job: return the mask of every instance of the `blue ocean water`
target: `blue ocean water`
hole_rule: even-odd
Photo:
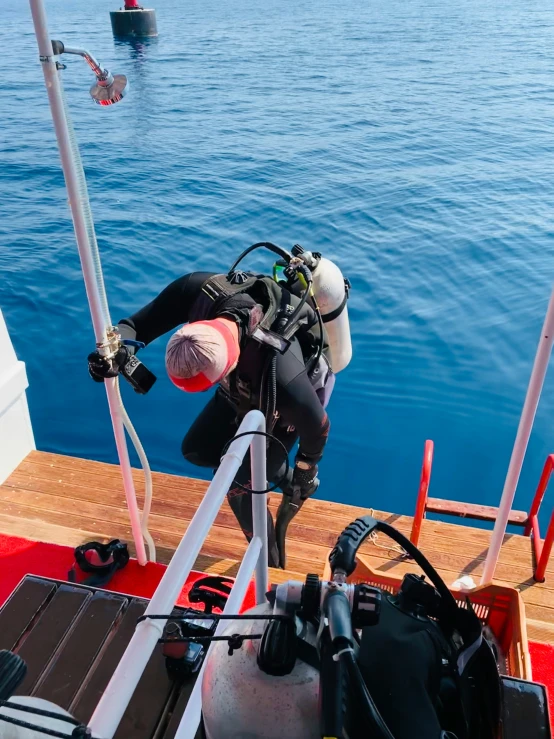
[[[51,37],[89,48],[105,65],[130,77],[131,93],[121,104],[105,109],[92,105],[87,91],[93,78],[83,61],[69,57],[63,77],[85,165],[113,319],[117,320],[141,306],[175,277],[196,269],[225,270],[245,246],[266,239],[288,247],[297,242],[333,258],[353,282],[350,312],[354,349],[352,365],[339,376],[330,408],[332,430],[321,472],[321,497],[407,513],[413,510],[425,438],[436,441],[431,495],[492,504],[499,499],[554,274],[554,6],[546,0],[507,0],[503,3],[439,0],[310,0],[156,1],[160,38],[140,43],[113,42],[108,16],[116,0],[47,0]],[[29,9],[22,0],[2,0],[0,34],[5,69],[0,79],[0,302],[19,356],[27,362],[31,411],[38,448],[109,461],[116,459],[103,388],[88,380],[86,357],[94,341]],[[161,379],[146,398],[124,388],[128,407],[155,470],[204,475],[180,459],[180,440],[207,397],[181,395],[163,375],[164,339],[146,349],[142,358]],[[553,451],[554,376],[548,377],[516,500],[517,507],[527,507],[546,454]],[[272,257],[261,254],[248,263],[268,270]]]

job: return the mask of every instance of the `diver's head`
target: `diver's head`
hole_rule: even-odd
[[[171,336],[166,349],[166,366],[169,377],[176,386],[187,392],[201,392],[209,389],[219,382],[236,367],[240,354],[238,328],[234,321],[224,318],[217,318],[212,320],[195,322],[185,325]]]

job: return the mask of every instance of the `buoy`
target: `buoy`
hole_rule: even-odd
[[[119,10],[110,12],[113,35],[116,37],[126,38],[135,38],[154,37],[158,35],[155,9],[144,8],[138,4],[138,0],[125,0],[124,8]]]

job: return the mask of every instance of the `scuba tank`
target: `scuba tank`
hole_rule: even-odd
[[[253,621],[231,620],[223,635],[248,635],[230,658],[227,643],[215,643],[207,656],[202,685],[202,710],[204,739],[319,739],[324,736],[345,739],[499,739],[502,702],[500,678],[492,650],[483,635],[482,625],[469,604],[461,609],[441,578],[418,549],[390,525],[367,516],[354,521],[341,534],[330,556],[332,581],[321,581],[317,575],[308,575],[305,582],[291,581],[278,585],[268,593],[268,603],[246,612],[240,619],[251,617]],[[386,534],[406,549],[428,578],[407,575],[397,595],[365,583],[347,584],[346,579],[356,568],[355,554],[363,541],[376,529]]]
[[[345,368],[349,363],[352,357],[352,346],[348,315],[347,301],[349,296],[350,284],[336,264],[320,254],[306,251],[299,245],[295,245],[292,250],[292,254],[302,259],[311,270],[313,277],[313,283],[312,288],[315,301],[320,311],[327,334],[329,346],[329,356],[332,370],[335,375]]]
[[[241,648],[234,652],[231,659],[228,655],[228,644],[223,641],[214,643],[207,658],[202,683],[202,707],[205,739],[242,739],[246,737],[270,739],[321,739],[317,719],[319,684],[319,669],[301,660],[296,660],[292,670],[285,676],[269,675],[258,667],[261,645],[260,641],[247,639]],[[238,631],[249,635],[262,633],[267,625],[267,620],[232,621],[221,634],[229,637]],[[313,649],[315,655],[316,631],[312,624],[306,624],[302,637]],[[269,603],[251,609],[246,612],[254,618],[258,615],[268,616],[274,612]],[[276,652],[287,649],[280,642],[276,647]],[[298,621],[298,635],[304,626]],[[275,657],[277,665],[282,660],[276,653]]]

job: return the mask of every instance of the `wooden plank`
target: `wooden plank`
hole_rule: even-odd
[[[62,482],[68,482],[60,470],[67,469],[74,474],[74,484],[78,484],[79,478],[75,479],[78,471],[80,475],[91,473],[96,477],[92,480],[81,477],[81,484],[86,482],[86,486],[108,481],[107,489],[112,491],[115,483],[122,497],[123,493],[118,466],[94,461],[40,452],[32,452],[13,475],[26,471],[35,471],[49,467],[56,468],[51,470],[53,475]],[[155,497],[163,502],[173,501],[179,503],[187,493],[196,496],[200,490],[200,496],[193,499],[195,506],[201,500],[202,494],[207,487],[208,482],[164,473],[154,472],[154,479],[160,481],[160,489]],[[338,516],[347,517],[345,524],[359,515],[367,515],[370,509],[315,498],[307,501],[300,515],[306,510],[321,515],[329,516],[336,521]],[[399,527],[411,526],[412,517],[374,510],[376,517],[392,522]],[[472,529],[485,546],[490,538],[490,530]],[[142,471],[135,470],[134,475],[139,487],[142,483]],[[423,525],[436,523],[456,529],[456,525],[425,520]],[[272,507],[278,505],[280,495],[270,496]],[[11,484],[9,479],[6,484]]]
[[[325,530],[327,534],[331,531],[339,532],[343,525],[347,524],[355,514],[368,512],[367,510],[324,501],[311,499],[306,504],[296,520],[300,522],[307,521],[311,515],[310,525]],[[185,488],[181,485],[179,490],[175,490],[178,502],[159,500],[159,495],[165,495],[168,489],[165,483],[156,493],[154,503],[154,510],[175,517],[181,517],[190,519],[197,504],[203,495],[195,493],[195,497],[186,508],[177,509],[183,502],[183,497],[189,496],[188,486],[191,481],[184,478]],[[429,531],[438,536],[444,536],[450,539],[456,531],[455,525],[425,520],[424,525],[424,532]],[[377,516],[393,522],[398,527],[408,533],[412,520],[408,517],[401,517],[383,512],[374,512]],[[490,537],[490,532],[478,529],[472,529],[464,538],[465,542],[469,540],[477,546],[480,542],[486,548]],[[230,513],[224,507],[221,518],[217,520],[220,525],[233,526],[233,520]],[[118,468],[114,466],[107,466],[112,468],[112,473],[116,476],[117,486],[121,488]],[[92,484],[88,484],[87,490],[83,494],[95,495],[97,500],[97,492]],[[123,494],[121,490],[115,501],[111,498],[110,503],[117,502],[123,507]],[[103,468],[103,464],[76,460],[80,464],[91,465]],[[278,504],[279,496],[271,496],[271,503],[272,510]],[[161,475],[171,480],[175,486],[182,478]],[[527,545],[524,551],[524,556],[530,557],[530,547]],[[59,471],[49,470],[60,480]],[[290,530],[290,537],[294,538],[294,523]],[[507,545],[515,538],[509,535],[506,539]],[[73,488],[68,494],[75,496],[76,492]],[[430,537],[431,546],[435,541],[435,537]],[[170,505],[170,509],[164,510],[163,505]],[[197,481],[205,488],[205,484],[201,481]],[[113,490],[108,495],[114,495]],[[317,510],[317,515],[312,513]],[[325,519],[320,518],[325,514]]]
[[[16,489],[0,489],[0,501],[17,503],[17,509],[20,513],[22,504],[43,511],[54,512],[56,517],[66,520],[69,513],[93,519],[95,526],[100,521],[104,522],[106,536],[120,535],[120,529],[113,526],[119,523],[122,527],[127,525],[128,515],[125,511],[102,505],[56,498],[56,496]],[[484,549],[472,559],[468,559],[467,545],[461,554],[458,540],[446,538],[442,544],[450,552],[425,546],[425,537],[422,537],[422,545],[435,567],[458,572],[472,572],[475,576],[482,573],[486,553]],[[287,552],[292,559],[290,567],[297,568],[299,558],[305,558],[305,546],[313,544],[320,548],[324,547],[326,551],[309,552],[310,557],[315,557],[315,561],[324,562],[327,551],[335,544],[336,535],[328,531],[320,531],[296,524],[296,528],[291,527],[291,535],[288,539]],[[523,564],[521,552],[517,551],[517,558],[511,557],[505,550],[497,568],[497,577],[517,583],[526,582],[532,570],[531,542],[525,538],[524,542],[527,547],[527,562]],[[160,542],[166,542],[165,534],[170,533],[180,538],[188,526],[188,522],[153,515],[150,520],[150,528]],[[236,525],[225,532],[225,554],[229,551],[228,547],[235,545],[240,548],[233,552],[237,559],[241,557],[246,543]],[[361,551],[388,561],[394,552],[385,548],[377,550],[373,544],[369,542],[362,546]],[[215,528],[208,538],[204,549],[213,553],[214,536],[218,545],[222,539]],[[547,589],[554,589],[554,578],[549,578],[545,584]],[[382,536],[380,547],[390,540]],[[229,512],[229,517],[234,521],[234,516]],[[81,528],[85,524],[75,522]],[[435,540],[435,548],[441,544]],[[527,568],[520,566],[527,563]]]
[[[16,516],[0,514],[0,533],[20,536],[27,539],[74,547],[96,538],[103,539],[92,532],[81,531],[41,521],[29,521]],[[195,563],[195,570],[223,575],[235,575],[238,569],[238,562],[234,559],[213,556],[201,553]],[[164,547],[157,542],[157,561],[163,564],[168,564],[174,553],[175,547]],[[136,555],[133,545],[129,542],[129,550],[132,556]],[[108,536],[103,538],[107,541],[114,537]]]
[[[29,628],[55,589],[55,585],[38,579],[26,577],[19,585],[0,610],[0,649],[14,650],[22,637]]]
[[[68,504],[61,499],[76,496],[89,505],[74,506],[71,523],[83,529],[94,529],[97,536],[130,538],[118,466],[83,460],[33,453],[11,478],[12,486],[28,481],[31,490],[26,490],[25,497],[36,491],[38,498],[24,497],[25,502],[39,506],[64,510]],[[288,567],[303,576],[308,571],[321,571],[336,536],[345,525],[358,515],[370,513],[367,509],[311,498],[290,526],[288,541]],[[462,571],[469,572],[476,577],[480,574],[490,537],[490,531],[425,519],[423,523],[422,548],[437,567],[453,579]],[[154,472],[155,482],[163,482],[155,496],[153,535],[160,549],[168,556],[180,539],[206,489],[207,483]],[[548,592],[554,590],[554,578],[548,578],[544,587],[531,584],[532,556],[530,539],[508,534],[502,548],[498,573],[501,580],[518,585],[527,600],[540,607],[550,604]],[[224,505],[216,525],[201,554],[212,570],[229,574],[236,570],[235,560],[241,559],[245,548],[245,543],[228,508]],[[377,550],[369,543],[361,549],[375,558],[375,564],[383,569],[392,567],[391,558],[396,554],[387,549]],[[389,521],[405,533],[409,533],[412,518],[373,510],[374,515]],[[53,525],[59,525],[59,510],[53,510],[42,517]],[[31,505],[21,512],[33,521],[40,520],[43,514],[30,511]],[[10,506],[15,503],[16,492],[1,494]],[[274,512],[280,498],[277,494],[270,497],[270,507]],[[106,494],[98,498],[99,484],[105,485]],[[554,574],[554,561],[549,565],[549,573]],[[275,581],[281,579],[281,572],[275,571]],[[134,475],[139,482],[142,475],[138,470]],[[103,525],[96,518],[103,517],[107,519]],[[53,501],[47,495],[53,495],[59,500]],[[120,508],[119,512],[114,515],[113,508]],[[40,477],[30,473],[38,470]],[[537,595],[539,586],[544,592]]]
[[[485,521],[496,521],[498,514],[498,507],[434,498],[428,498],[426,507],[427,511],[440,514]],[[508,519],[508,524],[519,525],[525,525],[528,518],[527,512],[521,511],[511,510]]]
[[[539,622],[550,623],[550,624],[554,623],[554,608],[546,606],[537,605],[525,602],[525,593],[520,593],[524,601],[526,618]]]
[[[547,623],[543,621],[539,621],[528,618],[526,620],[528,637],[529,641],[551,644],[554,643],[554,623]]]
[[[17,536],[31,540],[55,543],[67,546],[75,547],[95,538],[95,532],[71,528],[43,521],[37,518],[30,521],[16,514],[10,514],[0,511],[0,532],[13,536]]]
[[[293,541],[289,543],[288,568],[303,574],[316,571],[321,573],[328,553],[328,547]],[[230,553],[237,561],[243,556],[246,544],[240,532],[226,530],[223,540],[220,539],[220,532],[213,530],[203,551],[207,554],[227,559]],[[482,560],[472,563],[460,561],[451,555],[439,552],[434,553],[428,552],[432,563],[448,578],[446,582],[452,582],[463,571],[477,575],[483,564]],[[512,571],[499,569],[499,580],[529,591],[525,595],[525,601],[547,606],[552,600],[552,596],[544,593],[552,586],[552,580],[544,585],[532,584],[523,572],[520,581],[514,581]],[[153,534],[157,543],[163,542],[168,548],[174,548],[180,540],[181,535],[160,534],[153,529]],[[388,569],[395,566],[387,551],[376,550],[376,566]],[[130,539],[132,534],[127,526],[103,530],[104,538],[110,538],[115,534]],[[14,511],[19,515],[34,517],[49,515],[60,521],[59,514],[42,514],[31,509],[23,511],[21,505]],[[65,515],[64,519],[68,526],[81,528],[79,518]],[[409,562],[407,571],[413,571],[414,565]]]
[[[115,535],[131,539],[130,527],[122,525],[115,527],[114,521],[101,523],[94,521],[85,523],[81,517],[58,512],[43,511],[19,504],[5,504],[8,513],[31,520],[37,519],[42,521],[46,518],[48,522],[57,523],[62,521],[71,528],[81,529],[85,528],[94,529],[95,538],[109,539]],[[321,571],[328,554],[328,550],[335,539],[328,540],[322,545],[291,538],[288,543],[288,565],[290,569],[305,573],[316,569]],[[242,557],[246,547],[246,543],[240,531],[236,529],[226,529],[223,536],[214,528],[207,539],[203,551],[206,554],[228,558],[230,554],[236,561]],[[434,565],[441,569],[456,573],[463,571],[479,574],[483,566],[483,556],[470,561],[459,555],[437,551],[427,551],[429,557]],[[173,534],[152,528],[152,533],[157,543],[173,548],[178,544],[189,522],[173,522],[167,527],[175,529]],[[500,563],[497,577],[519,584],[526,584],[531,571],[518,568],[512,563],[505,566]],[[361,550],[380,557],[386,562],[390,560],[390,550],[374,550],[372,544],[367,544]],[[549,579],[543,587],[552,589],[554,580]],[[126,512],[119,512],[119,520],[126,520]],[[458,548],[457,542],[451,539],[451,544]]]
[[[39,677],[55,654],[60,644],[70,628],[75,618],[86,601],[91,598],[91,594],[70,585],[62,585],[57,590],[52,599],[42,613],[29,634],[16,653],[26,661],[28,669],[26,677],[18,690],[18,695],[28,695],[32,693]]]
[[[113,739],[146,739],[153,736],[175,687],[168,675],[161,645],[157,645],[146,667],[130,702],[127,710],[115,734]]]
[[[356,515],[369,513],[369,509],[360,509],[310,498],[305,505],[295,521],[337,535]],[[75,483],[70,484],[60,476],[59,470],[49,470],[52,476],[52,485],[44,485],[41,479],[27,475],[21,475],[17,472],[10,478],[12,486],[94,502],[98,502],[99,496],[98,486],[92,480],[84,487],[75,488]],[[186,488],[178,490],[171,500],[163,499],[168,489],[164,485],[159,490],[156,486],[153,504],[153,513],[190,520],[202,498],[203,493],[192,493]],[[459,536],[459,526],[426,519],[423,523],[423,532],[451,539],[453,535]],[[464,540],[473,545],[487,547],[490,539],[490,531],[464,526]],[[115,481],[120,490],[111,489],[103,492],[101,498],[103,503],[125,509],[125,503],[120,478]],[[412,521],[411,517],[399,516],[380,511],[373,511],[375,516],[392,523],[405,533],[409,533]],[[232,527],[234,523],[229,510],[225,504],[217,524]],[[280,495],[272,495],[270,499],[270,507],[274,512],[280,500]],[[520,539],[528,543],[528,539],[507,534],[506,543]],[[292,537],[295,531],[294,522],[290,529]],[[139,489],[138,501],[143,504]],[[525,546],[525,552],[531,551],[529,546]],[[435,537],[430,537],[432,544]]]
[[[132,542],[132,533],[129,526],[118,525],[108,522],[101,522],[62,512],[46,511],[14,503],[4,503],[3,510],[7,515],[23,518],[29,521],[40,521],[59,525],[63,522],[68,528],[81,530],[85,528],[92,532],[92,538],[108,540],[114,535]],[[236,529],[225,529],[223,537],[220,530],[212,529],[206,540],[202,550],[204,554],[226,558],[230,556],[238,561],[243,558],[247,543],[242,533]],[[295,549],[290,554],[290,568],[299,571],[311,571],[310,563],[318,562],[322,565],[328,552],[328,547],[299,542],[295,542]],[[180,542],[189,522],[182,522],[184,526],[180,527],[178,533],[160,532],[151,527],[151,533],[156,543],[160,542],[174,550]]]
[[[53,702],[67,711],[98,653],[111,631],[117,618],[127,601],[125,598],[110,593],[98,591],[84,604],[59,654],[50,664],[33,691],[36,696]]]
[[[93,667],[87,678],[79,688],[78,692],[68,710],[78,719],[84,723],[88,723],[134,632],[137,620],[142,616],[148,601],[133,599],[129,603],[116,630],[106,642]]]
[[[5,488],[0,485],[0,501],[27,506],[47,511],[67,513],[98,522],[102,522],[128,524],[129,516],[126,506],[116,507],[106,504],[102,498],[92,502],[80,498],[60,497],[53,490],[45,491],[30,491],[25,488]],[[178,516],[182,511],[164,510],[164,516],[153,512],[150,514],[149,523],[152,529],[179,534],[184,534],[183,521],[190,522],[197,509],[192,506],[187,506],[188,516]],[[216,524],[236,531],[238,527],[237,521],[230,509],[226,508],[217,516]]]
[[[174,739],[185,709],[193,689],[196,682],[195,677],[186,681],[182,686],[176,702],[173,708],[165,731],[160,739]],[[200,726],[195,735],[195,739],[204,739],[200,728]]]
[[[126,510],[79,500],[67,500],[48,493],[30,492],[24,489],[10,488],[0,488],[0,499],[28,505],[46,510],[77,513],[96,522],[100,521],[119,522],[124,526],[129,518]],[[313,514],[305,513],[304,508],[290,526],[288,540],[291,544],[296,540],[308,543],[315,543],[332,549],[338,532],[343,527],[334,525],[335,531],[329,529],[332,523],[326,521],[328,527],[322,529],[304,525],[308,521],[319,520]],[[515,562],[520,566],[528,567],[528,572],[532,572],[533,560],[531,541],[527,538],[507,536],[505,545],[501,551],[500,561],[511,565]],[[425,525],[420,542],[425,551],[439,550],[451,551],[454,543],[459,550],[457,543],[458,539],[453,539],[451,528],[459,537],[460,531],[450,525],[437,522],[440,526],[449,526],[449,529],[440,529],[442,536],[436,533],[429,534]],[[177,519],[178,511],[171,510],[171,516],[152,516],[151,523],[153,530],[180,533],[186,528]],[[477,560],[484,558],[487,550],[479,544],[472,541],[476,531],[480,539],[481,531],[473,529],[465,529],[463,557],[470,556]],[[216,521],[216,525],[231,529],[235,534],[237,530],[236,519],[225,504]],[[195,511],[195,507],[189,506],[187,512],[190,520]],[[554,561],[549,564],[548,570],[554,574]]]
[[[101,490],[117,490],[123,495],[121,476],[118,466],[56,455],[45,455],[51,458],[50,464],[40,464],[24,461],[4,484],[6,486],[13,486],[13,481],[19,473],[28,473],[37,476],[45,476],[49,479],[64,481],[80,486]],[[156,492],[155,497],[161,500],[171,500],[178,502],[190,492],[191,495],[200,494],[199,501],[208,486],[208,482],[164,473],[153,472],[154,487]],[[338,510],[343,511],[351,520],[359,515],[366,515],[369,509],[337,503],[315,498],[307,502],[315,511],[332,515]],[[139,493],[144,491],[144,478],[141,470],[133,470],[133,477]],[[63,468],[64,459],[69,461],[70,469]],[[46,453],[33,452],[27,459],[36,454],[42,455]],[[272,499],[277,502],[280,496],[275,494]]]

